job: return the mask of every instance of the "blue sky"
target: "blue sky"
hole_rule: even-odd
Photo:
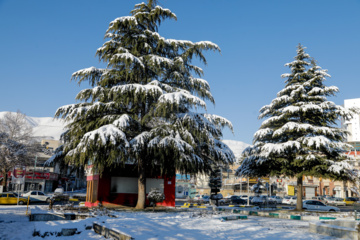
[[[216,102],[216,106],[208,105],[208,112],[222,116],[230,120],[234,126],[234,135],[229,130],[224,131],[224,139],[236,140],[251,143],[254,132],[258,130],[261,123],[257,118],[259,109],[270,102],[284,86],[284,80],[279,76],[289,71],[284,64],[293,60],[298,42],[307,47],[307,52],[316,59],[321,67],[328,70],[332,78],[328,79],[327,85],[339,86],[340,92],[336,97],[329,99],[338,104],[343,104],[344,99],[359,98],[360,81],[358,76],[360,49],[360,0],[339,1],[335,0],[305,0],[301,1],[287,0],[233,0],[223,1],[201,0],[160,0],[161,5],[172,10],[178,16],[178,21],[165,21],[160,28],[160,34],[167,38],[196,41],[207,40],[219,44],[222,54],[210,52],[206,53],[208,65],[202,67],[205,72],[204,78],[209,82]],[[34,1],[20,0],[0,0],[0,68],[1,72],[0,103],[0,111],[21,111],[31,117],[52,117],[59,106],[75,103],[75,95],[82,89],[87,87],[70,81],[71,74],[80,69],[93,66],[102,67],[95,55],[95,50],[104,43],[103,37],[110,21],[121,16],[127,16],[135,4],[142,1],[124,0],[92,0],[60,1],[38,0]]]

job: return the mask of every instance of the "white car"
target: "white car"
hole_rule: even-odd
[[[58,188],[56,188],[54,192],[54,195],[60,195],[64,194],[64,188],[60,187]]]
[[[251,201],[252,204],[256,205],[265,204],[265,203],[268,204],[272,204],[277,203],[276,201],[272,199],[265,195],[260,195],[262,196],[255,196]]]
[[[332,199],[327,199],[326,202],[326,204],[330,205],[341,206],[346,206],[346,201],[345,203],[343,198],[330,198]]]
[[[278,196],[272,196],[268,199],[270,199],[277,202],[279,204],[281,204],[283,199],[282,197]]]
[[[41,201],[49,203],[51,198],[51,196],[47,195],[44,193],[40,191],[30,191],[21,195],[22,197],[26,197],[26,198],[30,196],[30,202],[34,202]]]
[[[303,208],[304,210],[319,211],[339,212],[340,210],[339,208],[332,206],[328,206],[321,202],[322,201],[314,200],[304,200],[303,203]]]
[[[295,205],[297,202],[297,197],[293,196],[288,196],[290,197],[284,197],[282,201],[282,204]]]

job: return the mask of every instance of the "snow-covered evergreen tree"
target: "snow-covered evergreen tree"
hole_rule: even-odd
[[[197,108],[206,109],[205,100],[214,103],[208,82],[200,78],[204,71],[191,63],[195,57],[205,64],[204,50],[221,51],[217,45],[208,41],[194,42],[182,40],[166,39],[158,34],[158,27],[164,19],[176,19],[176,15],[168,9],[157,6],[155,0],[148,0],[148,2],[137,4],[131,12],[131,16],[120,17],[111,22],[105,36],[108,40],[97,51],[98,58],[108,65],[106,69],[92,67],[75,72],[71,78],[81,83],[87,80],[93,88],[80,91],[76,98],[83,102],[61,107],[56,111],[56,117],[61,117],[68,121],[69,130],[65,135],[65,143],[63,149],[66,160],[79,165],[90,163],[100,172],[106,167],[120,166],[131,161],[138,169],[138,197],[137,208],[144,208],[145,200],[145,186],[146,176],[145,169],[160,169],[163,174],[171,175],[175,174],[175,169],[188,173],[209,172],[213,163],[229,164],[235,160],[231,150],[220,141],[223,127],[233,128],[229,121],[219,116],[197,112]]]
[[[329,77],[326,70],[321,69],[311,57],[305,52],[305,48],[299,45],[297,51],[297,55],[294,61],[285,65],[291,69],[291,73],[281,75],[286,79],[285,88],[278,93],[276,98],[268,105],[261,108],[259,118],[266,118],[259,129],[254,135],[253,146],[248,147],[243,153],[245,159],[237,171],[238,175],[254,176],[258,177],[271,175],[297,177],[297,209],[302,209],[302,179],[304,175],[308,176],[325,177],[333,179],[347,179],[351,178],[348,173],[352,172],[351,167],[345,159],[343,153],[349,146],[343,142],[346,131],[337,127],[336,122],[340,117],[347,118],[351,117],[353,110],[348,110],[326,99],[330,96],[334,96],[338,89],[334,86],[326,87],[323,82]]]

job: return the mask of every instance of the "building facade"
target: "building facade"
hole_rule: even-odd
[[[138,196],[138,178],[137,167],[131,164],[127,164],[124,166],[106,169],[100,174],[93,170],[91,165],[86,167],[87,189],[85,206],[89,207],[98,206],[99,203],[104,204],[115,204],[135,207]],[[153,189],[159,189],[165,196],[165,200],[157,205],[162,206],[170,206],[175,207],[175,176],[171,177],[164,176],[159,173],[148,171],[146,181],[146,195]],[[146,199],[146,205],[149,205],[149,201]]]

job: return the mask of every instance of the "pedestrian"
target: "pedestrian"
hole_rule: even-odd
[[[54,202],[54,198],[53,195],[50,199],[49,204],[49,210],[52,210]]]

